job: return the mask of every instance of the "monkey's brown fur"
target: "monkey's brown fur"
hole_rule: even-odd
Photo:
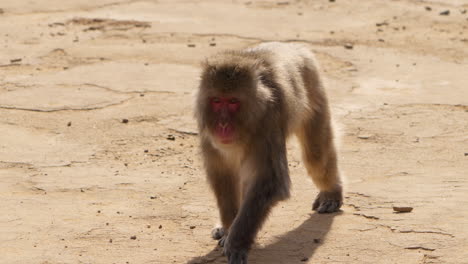
[[[328,104],[314,57],[308,49],[301,45],[278,43],[265,43],[249,49],[220,53],[208,59],[204,66],[197,98],[196,115],[200,132],[202,150],[207,177],[216,197],[223,229],[217,235],[231,264],[247,263],[247,254],[257,233],[271,209],[276,203],[289,197],[290,178],[288,172],[286,149],[286,140],[289,135],[296,134],[302,146],[305,167],[320,191],[313,205],[313,209],[321,213],[333,212],[339,209],[342,203],[342,191],[333,138]],[[232,121],[236,129],[236,141],[231,144],[221,144],[212,133],[216,120],[216,114],[211,111],[208,101],[211,97],[220,95],[237,97],[241,103],[241,108]]]

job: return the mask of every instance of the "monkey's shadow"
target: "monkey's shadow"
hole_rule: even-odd
[[[301,261],[306,261],[312,257],[316,249],[321,246],[325,238],[331,227],[334,217],[343,213],[339,212],[330,214],[324,214],[312,213],[309,218],[304,221],[301,225],[285,234],[278,237],[276,241],[263,248],[254,246],[250,252],[249,257],[249,263],[301,263]],[[222,248],[217,247],[204,256],[194,258],[186,264],[220,263],[227,263],[227,258],[222,255]]]

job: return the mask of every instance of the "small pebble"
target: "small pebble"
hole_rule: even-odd
[[[353,44],[349,43],[347,43],[343,46],[347,49],[353,49]]]
[[[373,136],[369,135],[363,134],[365,135],[359,135],[358,138],[361,139],[368,139],[372,137]]]
[[[127,123],[130,121],[127,119],[122,119],[122,123],[126,124]]]
[[[411,207],[398,207],[394,206],[393,209],[395,212],[404,213],[408,213],[412,211],[414,209]]]
[[[131,236],[130,239],[135,240],[136,240],[137,237],[135,236]]]
[[[197,46],[194,44],[187,44],[187,46],[193,48]]]
[[[439,13],[439,15],[442,15],[447,16],[451,13],[450,12],[449,10],[446,10]]]

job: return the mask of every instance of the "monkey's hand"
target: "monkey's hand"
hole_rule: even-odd
[[[341,186],[337,186],[334,191],[322,191],[318,194],[314,203],[313,204],[313,210],[317,211],[319,213],[331,213],[339,210],[342,204],[343,199],[342,194],[342,190]]]
[[[243,249],[239,247],[235,247],[233,242],[231,236],[228,235],[224,241],[224,248],[223,253],[227,256],[228,260],[228,264],[247,264],[247,255],[248,251],[247,249]]]

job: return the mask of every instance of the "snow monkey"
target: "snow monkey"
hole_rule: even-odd
[[[313,54],[304,46],[297,44],[278,43],[264,43],[249,49],[221,52],[207,59],[204,64],[197,96],[196,113],[200,134],[202,151],[207,178],[216,197],[222,225],[212,231],[213,238],[218,239],[230,264],[246,264],[248,252],[254,241],[255,237],[273,206],[280,201],[289,197],[290,182],[287,159],[286,142],[288,135],[295,134],[301,143],[304,163],[309,175],[320,191],[311,208],[319,213],[329,213],[337,211],[342,206],[342,190],[330,121],[329,106]]]

